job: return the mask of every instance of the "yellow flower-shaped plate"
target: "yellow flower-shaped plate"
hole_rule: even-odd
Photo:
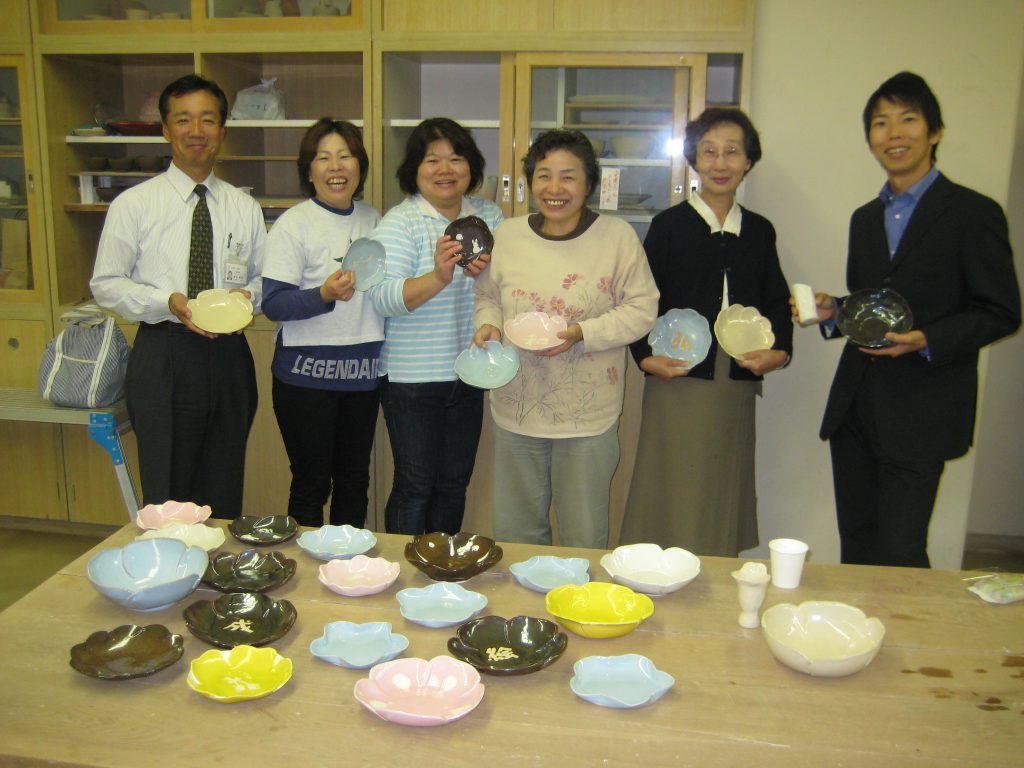
[[[590,582],[582,585],[565,585],[552,590],[546,594],[546,608],[563,626],[576,634],[591,638],[608,638],[622,636],[636,629],[642,621],[654,613],[654,604],[650,598],[622,585],[600,582]]]
[[[292,662],[272,648],[258,648],[247,645],[240,645],[230,650],[210,650],[191,662],[187,684],[199,694],[216,701],[230,703],[263,697],[276,691],[286,684],[292,676]]]

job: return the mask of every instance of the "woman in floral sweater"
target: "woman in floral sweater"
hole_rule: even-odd
[[[552,130],[537,137],[523,162],[538,213],[506,221],[496,232],[491,266],[476,280],[475,344],[502,338],[504,323],[522,312],[537,311],[564,317],[568,325],[561,344],[541,352],[523,352],[519,374],[507,385],[491,392],[490,405],[496,426],[493,525],[496,539],[525,543],[552,543],[547,509],[554,500],[561,545],[598,548],[607,547],[610,480],[619,459],[617,428],[622,404],[627,345],[650,331],[656,317],[658,293],[641,244],[630,226],[617,218],[598,215],[584,204],[598,180],[598,166],[589,140],[579,131]]]

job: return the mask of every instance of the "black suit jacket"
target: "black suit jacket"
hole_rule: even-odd
[[[820,433],[825,440],[837,430],[860,386],[872,386],[879,440],[892,458],[913,461],[943,461],[964,454],[972,443],[977,399],[977,361],[979,348],[1015,331],[1021,323],[1021,303],[1005,217],[997,202],[939,176],[919,201],[895,254],[890,260],[883,219],[884,205],[879,198],[856,210],[851,218],[847,279],[849,291],[888,286],[906,298],[914,315],[914,327],[925,332],[930,360],[915,352],[897,358],[868,356],[850,344],[844,349],[831,389]]]

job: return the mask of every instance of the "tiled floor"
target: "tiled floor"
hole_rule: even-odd
[[[0,528],[0,610],[5,609],[47,579],[65,565],[93,547],[103,539],[95,537]]]

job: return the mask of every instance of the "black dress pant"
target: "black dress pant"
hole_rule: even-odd
[[[841,546],[841,562],[893,566],[930,567],[927,552],[928,529],[944,465],[942,461],[918,462],[891,455],[877,438],[870,366],[851,406],[840,426],[830,439],[836,505]]]
[[[127,369],[126,388],[128,411],[137,437],[144,504],[161,503],[171,499],[210,505],[216,518],[232,518],[241,515],[247,437],[256,411],[258,395],[253,360],[246,338],[241,334],[229,334],[210,339],[194,333],[176,323],[140,324]]]

